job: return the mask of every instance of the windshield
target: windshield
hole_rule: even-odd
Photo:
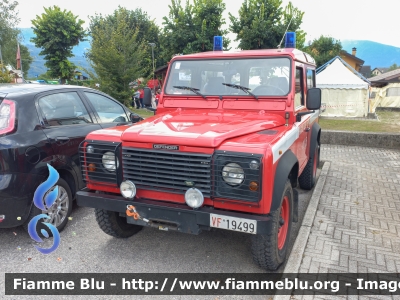
[[[189,89],[182,89],[182,87],[187,87],[199,90],[202,95],[236,95],[251,96],[238,86],[248,89],[251,93],[257,96],[283,96],[289,93],[290,58],[253,58],[249,59],[219,59],[174,61],[171,67],[165,90],[165,94],[197,95]]]

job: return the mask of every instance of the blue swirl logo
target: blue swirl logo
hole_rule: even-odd
[[[36,190],[34,194],[33,202],[36,207],[41,210],[46,210],[52,206],[56,200],[58,195],[58,185],[52,191],[51,188],[59,181],[59,175],[57,171],[51,166],[47,164],[49,171],[49,176],[47,180],[40,185]],[[60,243],[60,235],[57,229],[54,225],[44,222],[42,224],[48,227],[52,234],[53,238],[53,245],[49,248],[42,248],[35,245],[36,249],[40,252],[44,254],[49,254],[56,250]],[[37,242],[42,244],[43,240],[39,236],[36,229],[38,223],[40,219],[50,219],[50,217],[45,214],[41,214],[31,219],[28,225],[28,232],[31,238]],[[48,232],[44,229],[41,229],[41,232],[47,239],[49,236]]]

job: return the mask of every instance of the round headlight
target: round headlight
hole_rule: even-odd
[[[244,171],[242,167],[238,164],[234,163],[229,163],[223,167],[222,172],[222,177],[224,181],[228,184],[232,186],[236,186],[240,184],[244,181]]]
[[[201,207],[204,201],[204,197],[201,191],[195,188],[191,188],[187,190],[185,194],[185,201],[189,207],[196,208]]]
[[[120,189],[121,195],[125,198],[129,199],[133,199],[135,197],[136,193],[136,188],[135,184],[128,180],[121,182]]]
[[[255,170],[259,169],[259,165],[260,165],[258,161],[254,160],[252,160],[249,165],[251,167],[249,168]]]
[[[118,158],[115,158],[115,154],[113,152],[107,151],[109,152],[105,152],[102,157],[102,163],[105,169],[111,172],[113,172],[119,167],[119,163]],[[116,163],[115,164],[115,159],[118,162]]]

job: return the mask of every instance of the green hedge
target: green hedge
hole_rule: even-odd
[[[73,79],[75,80],[68,80],[67,83],[68,85],[72,85],[83,86],[90,87],[94,88],[95,86],[95,81],[93,80],[77,80]]]

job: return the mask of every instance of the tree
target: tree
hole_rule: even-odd
[[[43,55],[46,61],[45,65],[49,70],[51,76],[61,78],[61,82],[64,83],[66,79],[70,79],[73,75],[76,66],[67,59],[74,56],[72,53],[72,48],[80,42],[85,40],[86,34],[85,30],[82,27],[84,21],[73,15],[71,11],[62,10],[57,6],[46,8],[44,8],[45,12],[40,16],[36,16],[36,19],[32,20],[33,27],[33,31],[36,36],[30,40],[34,42],[36,47],[43,48],[39,55]]]
[[[12,78],[6,68],[0,63],[0,83],[11,83],[13,79]]]
[[[239,17],[237,18],[230,13],[229,16],[231,23],[230,30],[237,35],[235,41],[239,41],[238,47],[244,50],[257,49],[266,49],[277,48],[285,34],[285,30],[296,32],[297,44],[297,48],[302,49],[305,41],[305,32],[300,29],[304,13],[293,6],[291,2],[283,9],[281,0],[245,0],[239,10]]]
[[[19,32],[16,27],[20,20],[18,16],[18,12],[16,10],[18,3],[19,2],[15,1],[11,2],[7,0],[0,0],[0,46],[2,47],[3,59],[7,59],[6,54],[7,44],[11,41],[17,39]],[[15,57],[15,51],[14,54]]]
[[[109,94],[122,102],[130,98],[131,94],[129,83],[140,77],[145,73],[148,74],[152,72],[152,65],[148,63],[148,57],[151,62],[151,49],[146,40],[147,36],[143,29],[147,27],[150,33],[156,27],[141,10],[131,11],[120,7],[111,15],[107,16],[97,15],[90,18],[91,49],[86,54],[96,74],[90,75],[99,82],[101,90]],[[149,22],[153,24],[142,24]],[[152,34],[156,34],[155,30]]]
[[[181,0],[171,0],[169,15],[163,18],[163,34],[162,38],[163,56],[164,60],[169,61],[174,54],[185,54],[209,51],[213,51],[213,42],[214,36],[224,36],[223,43],[224,49],[228,48],[230,42],[227,36],[228,30],[222,30],[225,21],[222,15],[226,7],[223,0],[193,0],[193,5],[187,0],[184,8],[181,4]]]
[[[319,67],[330,60],[336,56],[340,55],[341,49],[342,51],[342,46],[339,40],[335,40],[334,38],[321,35],[318,39],[314,39],[311,44],[305,47],[304,51],[310,54],[315,60],[317,67]]]
[[[400,66],[399,66],[395,63],[389,67],[387,72],[395,70],[399,68],[400,68]]]
[[[17,46],[18,42],[21,42],[20,37],[19,39],[20,31],[16,27],[20,20],[18,16],[17,7],[19,2],[15,1],[0,0],[0,44],[2,57],[4,66],[9,65],[16,67],[16,60]],[[23,72],[25,75],[28,72],[32,59],[29,52],[27,47],[20,45],[20,50],[22,62]]]
[[[89,32],[95,32],[97,28],[102,28],[105,26],[115,26],[117,21],[123,16],[127,26],[133,30],[137,30],[136,37],[136,43],[143,44],[155,43],[154,51],[155,67],[160,66],[165,63],[160,58],[160,53],[161,51],[159,39],[160,30],[153,20],[151,20],[147,13],[140,9],[128,10],[119,6],[112,14],[105,16],[100,14],[90,17],[90,25]],[[147,77],[152,76],[153,66],[151,46],[147,50],[147,55],[142,56],[140,63],[142,70],[140,76]]]

